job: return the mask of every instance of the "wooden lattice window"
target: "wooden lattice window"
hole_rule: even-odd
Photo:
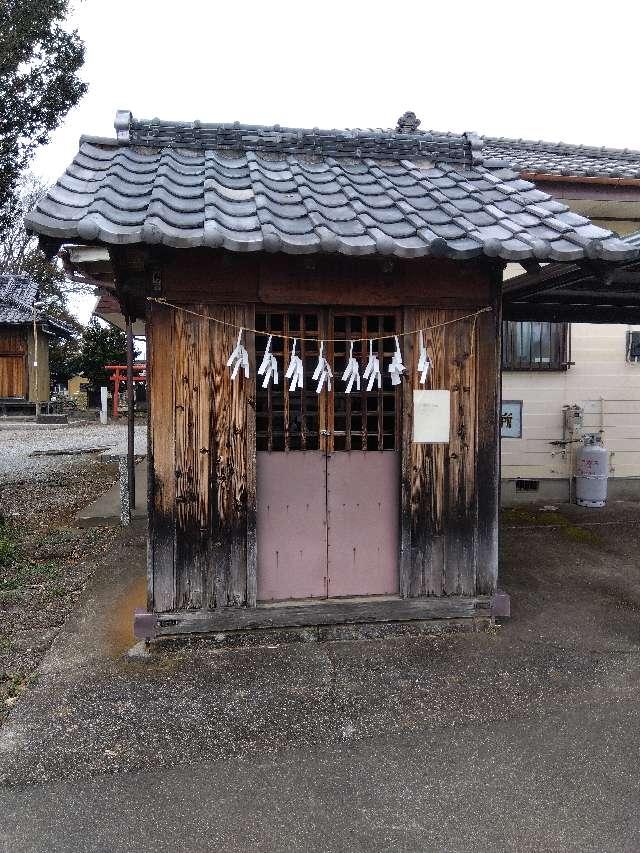
[[[401,386],[392,386],[387,371],[395,346],[393,337],[380,341],[381,336],[393,335],[398,328],[399,319],[395,313],[380,314],[365,312],[297,311],[292,309],[256,313],[256,362],[260,363],[270,333],[299,337],[297,350],[303,361],[305,387],[290,394],[284,374],[290,358],[292,341],[273,337],[272,350],[277,359],[280,373],[280,384],[263,389],[258,377],[256,396],[256,446],[258,451],[311,450],[400,450]],[[360,392],[345,393],[345,383],[341,380],[349,355],[350,339],[378,337],[374,345],[383,370],[383,388],[366,392],[366,381],[362,381]],[[318,358],[317,340],[303,341],[304,336],[326,339],[325,354],[334,374],[332,394],[318,394],[312,377]],[[364,341],[355,341],[354,353],[363,374],[368,358],[368,344]]]
[[[315,384],[311,378],[318,360],[318,346],[316,342],[302,340],[306,336],[318,337],[320,326],[320,315],[316,312],[276,312],[256,312],[256,328],[266,334],[256,334],[256,363],[260,364],[270,333],[300,336],[297,352],[302,358],[304,369],[304,387],[290,394],[284,375],[290,358],[292,341],[275,336],[272,341],[272,351],[278,362],[280,374],[278,386],[270,383],[267,389],[262,388],[261,378],[257,376],[256,407],[256,446],[258,451],[318,450],[320,446],[320,421],[319,412],[320,398],[315,391]]]
[[[502,366],[504,370],[542,371],[547,370],[566,370],[569,364],[569,324],[563,323],[528,321],[505,321],[503,325],[502,352]]]
[[[387,369],[395,348],[394,338],[380,339],[396,332],[398,319],[394,313],[387,314],[363,313],[334,314],[331,338],[346,339],[333,344],[333,370],[337,380],[333,397],[333,450],[400,450],[400,386],[392,386]],[[345,385],[341,380],[349,355],[351,339],[380,336],[374,343],[374,351],[379,357],[383,377],[382,390],[374,387],[370,393],[366,391],[367,382],[363,379],[360,392],[345,393]],[[354,355],[359,362],[361,376],[368,362],[369,350],[367,341],[354,341]]]

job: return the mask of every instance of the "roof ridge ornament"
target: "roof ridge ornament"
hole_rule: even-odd
[[[130,126],[133,118],[131,111],[125,110],[117,110],[115,118],[114,125],[117,141],[122,144],[130,144]]]
[[[416,133],[421,121],[413,111],[406,111],[403,115],[398,118],[396,130],[397,133]]]

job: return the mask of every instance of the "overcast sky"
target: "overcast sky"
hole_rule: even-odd
[[[114,136],[113,123],[116,109],[130,109],[136,117],[179,120],[234,121],[313,127],[391,127],[405,110],[416,111],[424,129],[460,131],[640,149],[640,123],[637,104],[639,3],[633,2],[594,3],[589,0],[487,0],[479,2],[384,2],[350,0],[313,2],[184,0],[76,0],[71,22],[87,45],[83,76],[90,86],[86,95],[34,161],[33,170],[52,183],[73,159],[80,134]]]
[[[136,117],[220,122],[235,121],[308,127],[393,127],[401,113],[412,109],[422,121],[422,128],[640,149],[640,123],[636,101],[639,4],[630,0],[605,3],[586,0],[491,0],[468,2],[325,0],[321,2],[266,0],[178,0],[71,0],[75,8],[68,27],[78,29],[87,49],[82,75],[89,85],[87,94],[33,160],[32,170],[52,184],[75,156],[80,134],[112,136],[116,109],[130,109]],[[93,307],[92,298],[74,300],[73,309],[86,323]]]

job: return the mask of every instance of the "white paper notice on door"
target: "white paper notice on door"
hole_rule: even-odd
[[[446,390],[413,390],[413,397],[414,410],[413,417],[413,441],[417,443],[448,443],[450,439],[450,392]]]

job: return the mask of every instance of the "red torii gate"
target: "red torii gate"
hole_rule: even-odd
[[[127,378],[127,365],[105,365],[105,370],[115,371],[108,377],[109,381],[114,381],[113,400],[113,418],[118,417],[118,409],[120,382],[126,382]],[[133,374],[132,378],[134,383],[142,383],[146,382],[146,362],[138,362],[133,364]]]

